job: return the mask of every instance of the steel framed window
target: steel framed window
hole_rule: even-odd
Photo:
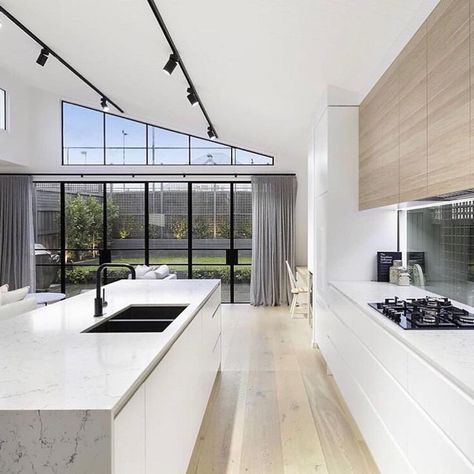
[[[62,133],[62,164],[66,166],[214,166],[274,166],[274,156],[272,156],[210,140],[136,120],[65,101],[62,101],[61,127]],[[77,117],[77,124],[72,117],[75,113]]]

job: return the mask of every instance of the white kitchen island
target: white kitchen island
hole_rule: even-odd
[[[188,464],[221,359],[220,280],[124,280],[106,286],[108,306],[103,318],[94,318],[94,291],[89,292],[5,321],[0,321],[0,473],[56,473],[101,474],[184,473]],[[131,305],[187,305],[186,309],[162,332],[134,333],[82,333],[86,329]]]
[[[414,472],[421,474],[474,473],[474,342],[474,330],[405,330],[367,305],[395,296],[405,299],[410,297],[439,296],[416,287],[400,287],[386,283],[337,281],[330,283],[326,305],[316,307],[314,318],[316,341],[381,471],[396,474]],[[452,303],[473,312],[473,308],[454,302]]]

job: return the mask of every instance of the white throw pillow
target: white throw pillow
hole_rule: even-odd
[[[18,315],[34,310],[37,306],[36,299],[34,298],[26,298],[21,301],[13,302],[15,303],[6,304],[0,307],[0,321],[11,318]]]
[[[150,271],[140,278],[143,279],[148,280],[152,280],[156,279],[156,276],[154,271]]]
[[[30,288],[29,286],[16,290],[10,291],[6,293],[2,293],[2,305],[5,305],[20,301],[24,299],[29,292]]]
[[[166,265],[161,265],[158,269],[154,271],[155,274],[157,279],[163,279],[167,277],[169,275],[170,271],[168,266]]]
[[[137,280],[139,278],[141,278],[147,273],[151,270],[150,269],[148,266],[144,265],[137,265],[135,268],[136,276]]]
[[[0,286],[0,293],[4,293],[8,292],[9,286],[8,284],[3,284],[5,285]]]

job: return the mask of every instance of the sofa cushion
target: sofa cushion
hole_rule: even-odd
[[[11,318],[18,315],[34,310],[37,306],[36,299],[32,297],[30,297],[22,300],[7,304],[0,307],[0,321]]]
[[[150,269],[148,266],[144,265],[138,265],[135,267],[136,277],[138,279],[142,277],[147,273],[151,270]]]
[[[166,265],[161,265],[159,268],[154,271],[155,274],[157,279],[162,279],[166,278],[169,275],[170,271],[168,266]]]
[[[29,286],[25,287],[24,287],[17,290],[9,291],[6,293],[1,293],[1,302],[2,306],[5,305],[17,302],[23,300],[29,292],[30,288]]]

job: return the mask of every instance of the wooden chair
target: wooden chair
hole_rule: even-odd
[[[308,288],[304,287],[298,287],[296,281],[295,277],[287,260],[286,265],[287,267],[290,284],[291,287],[292,299],[290,307],[290,314],[291,318],[295,318],[296,309],[299,304],[299,295],[308,295]],[[306,318],[306,314],[304,317]],[[306,304],[307,307],[307,303]]]

